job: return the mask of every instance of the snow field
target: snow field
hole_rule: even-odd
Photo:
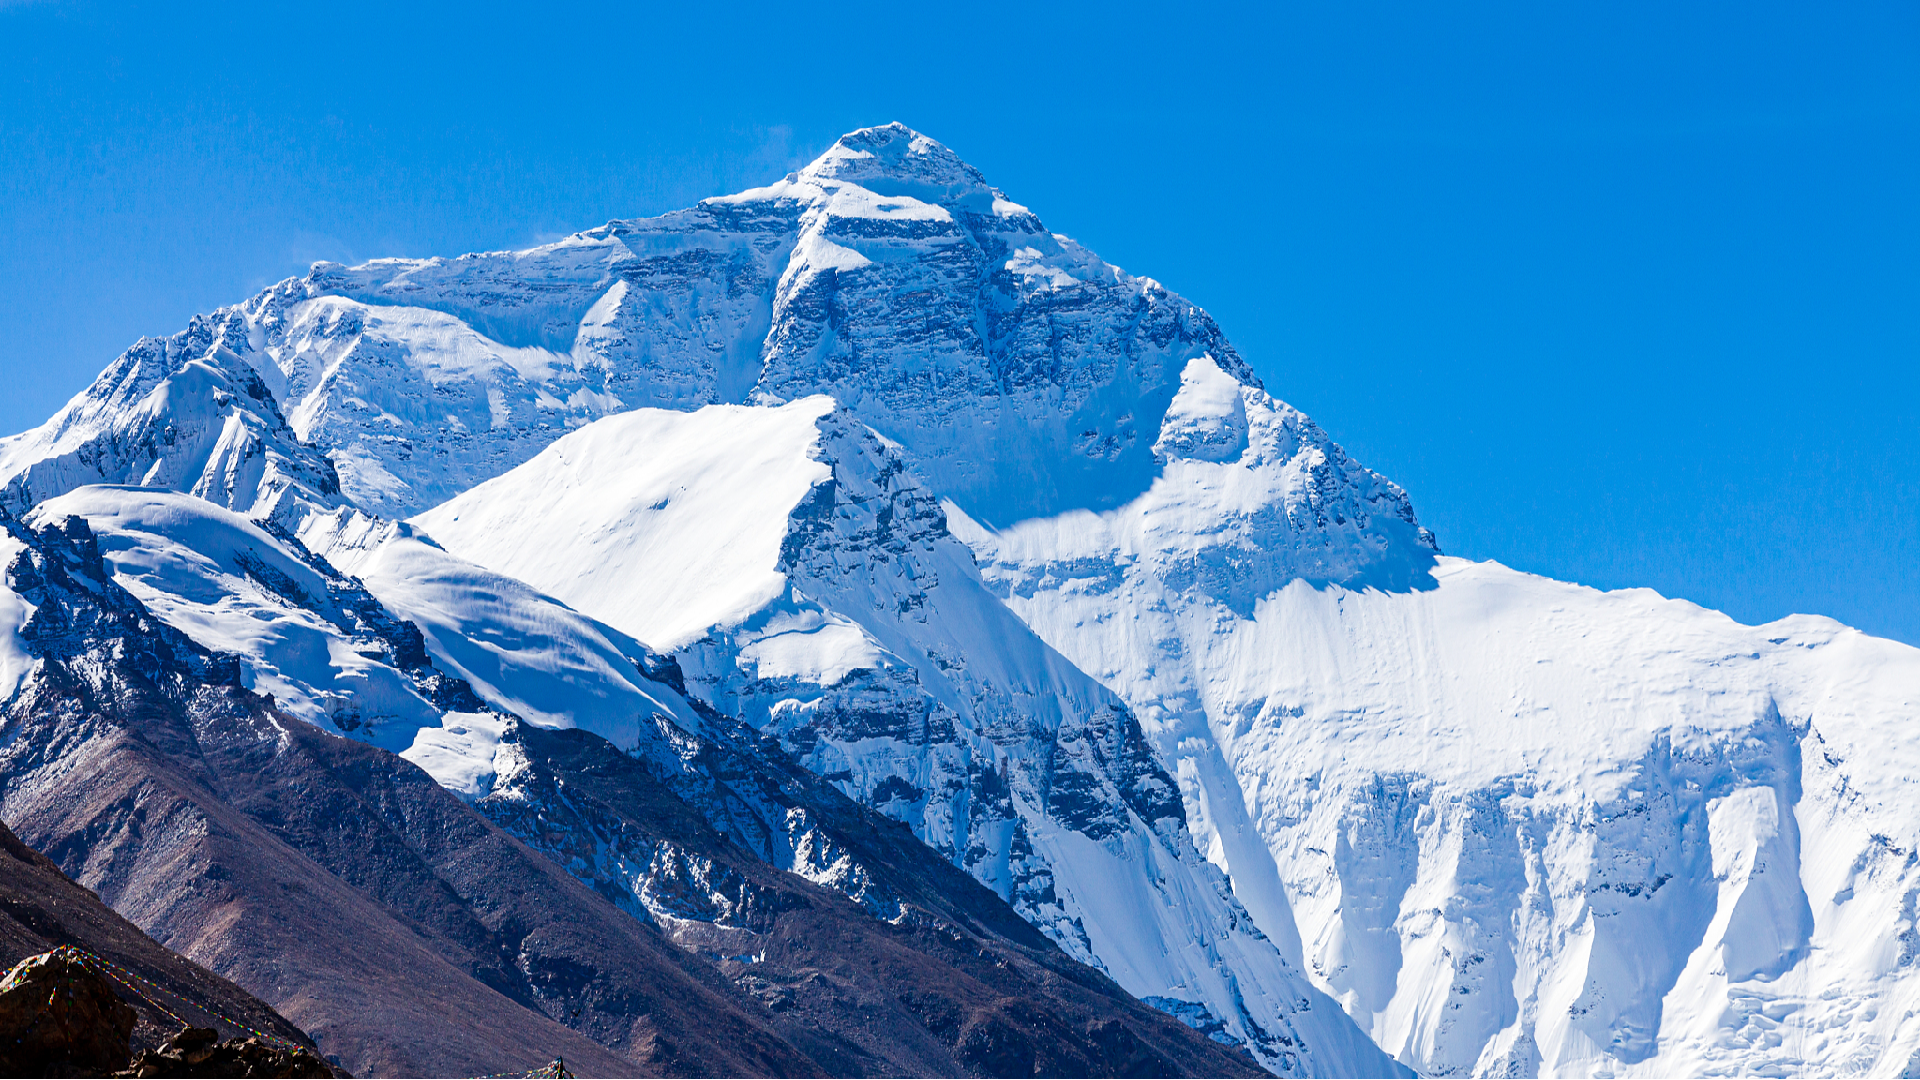
[[[721,405],[689,414],[640,409],[599,422],[557,441],[526,464],[417,517],[414,524],[464,558],[535,586],[663,651],[681,648],[716,626],[732,627],[775,599],[786,587],[778,565],[788,513],[830,470],[808,454],[818,436],[816,420],[834,407],[831,399],[816,396],[772,411]]]
[[[1920,772],[1920,652],[1807,616],[1755,628],[1642,589],[1609,594],[1443,556],[1409,588],[1339,587],[1285,565],[1298,526],[1258,517],[1261,506],[1297,506],[1313,472],[1262,428],[1265,411],[1251,390],[1237,404],[1202,370],[1184,386],[1166,431],[1227,430],[1244,408],[1251,442],[1235,462],[1172,458],[1150,492],[1118,511],[1029,521],[995,533],[953,514],[992,583],[1038,634],[1133,704],[1182,782],[1197,840],[1276,941],[1299,941],[1305,968],[1389,1051],[1426,1074],[1677,1075],[1792,1072],[1840,1061],[1857,1073],[1896,1074],[1920,1044],[1920,1025],[1876,1003],[1915,999],[1905,941],[1919,881],[1897,854],[1920,841],[1911,807]]]

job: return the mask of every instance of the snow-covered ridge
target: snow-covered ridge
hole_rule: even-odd
[[[638,409],[569,434],[523,466],[412,520],[457,555],[530,584],[657,647],[675,646],[691,694],[777,738],[794,756],[857,800],[909,824],[924,841],[998,893],[1074,956],[1103,969],[1134,993],[1187,1004],[1281,1071],[1388,1068],[1319,996],[1254,925],[1188,837],[1174,782],[1156,766],[1134,720],[1114,697],[1032,636],[984,587],[968,551],[948,534],[936,497],[913,477],[902,450],[819,396],[776,407],[711,406],[690,414]]]
[[[1025,522],[996,533],[953,517],[1006,601],[1045,639],[1132,703],[1183,787],[1195,834],[1263,927],[1296,926],[1304,966],[1390,1053],[1430,1075],[1899,1074],[1920,1046],[1912,933],[1920,818],[1911,810],[1920,772],[1920,651],[1807,616],[1755,628],[1643,589],[1604,593],[1458,559],[1436,558],[1413,579],[1385,580],[1285,562],[1298,484],[1267,486],[1303,455],[1263,454],[1255,433],[1236,461],[1171,460],[1152,490],[1121,510]],[[1243,398],[1252,433],[1273,413]],[[1238,416],[1218,394],[1214,414]]]

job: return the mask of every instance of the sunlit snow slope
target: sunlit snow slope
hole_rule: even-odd
[[[1113,696],[1042,643],[984,588],[968,550],[948,536],[936,499],[912,478],[899,452],[822,396],[775,407],[711,406],[689,414],[647,409],[600,420],[558,441],[524,465],[412,520],[456,555],[528,583],[659,648],[677,649],[691,692],[779,738],[791,753],[854,797],[912,825],[922,839],[1000,894],[1077,958],[1104,969],[1135,995],[1184,1008],[1282,1070],[1378,1071],[1390,1066],[1257,929],[1189,837],[1174,784],[1154,763],[1135,721]]]
[[[1195,832],[1263,925],[1297,924],[1307,968],[1387,1049],[1426,1074],[1497,1075],[1899,1074],[1920,1047],[1914,918],[1920,882],[1920,651],[1807,616],[1755,628],[1645,590],[1606,593],[1446,557],[1415,577],[1327,573],[1277,557],[1298,539],[1282,513],[1303,486],[1283,436],[1287,411],[1250,387],[1231,401],[1203,369],[1173,411],[1254,432],[1240,453],[1190,456],[1174,449],[1153,489],[1122,509],[1024,522],[995,534],[954,515],[992,583],[1041,636],[1133,703],[1184,788]]]

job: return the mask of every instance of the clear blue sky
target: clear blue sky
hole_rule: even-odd
[[[791,4],[692,11],[695,5],[105,4],[0,0],[0,430],[37,424],[140,333],[161,333],[323,258],[345,261],[521,246],[618,217],[652,214],[780,176],[849,128],[898,119],[945,141],[1048,222],[1133,272],[1153,275],[1213,312],[1275,393],[1309,412],[1363,460],[1403,483],[1446,551],[1608,588],[1642,584],[1756,621],[1807,610],[1920,644],[1920,8],[1909,2],[1128,5]]]

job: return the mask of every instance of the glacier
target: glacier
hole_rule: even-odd
[[[196,642],[239,656],[252,684],[324,728],[401,749],[470,800],[515,776],[514,724],[586,728],[636,751],[669,726],[723,742],[722,721],[756,730],[848,795],[896,820],[1130,990],[1296,1074],[1554,1075],[1891,1074],[1920,1071],[1915,972],[1920,817],[1912,806],[1920,651],[1806,615],[1755,628],[1642,589],[1607,593],[1445,556],[1403,492],[1266,389],[1204,310],[1051,231],[943,145],[898,124],[856,131],[782,181],[648,220],[620,220],[526,251],[325,265],[130,349],[42,427],[0,441],[0,504],[42,526],[85,517],[124,587]],[[0,639],[0,686],[29,663]],[[31,615],[0,594],[0,629]]]

